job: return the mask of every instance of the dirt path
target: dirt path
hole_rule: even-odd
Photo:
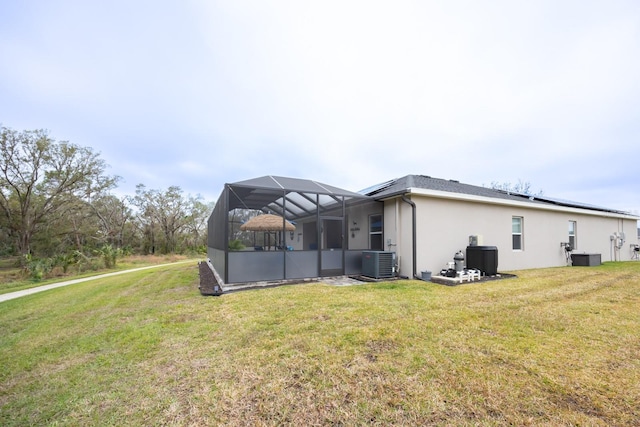
[[[190,262],[197,262],[193,260],[185,260],[172,263],[155,265],[108,273],[84,278],[76,279],[55,283],[18,291],[8,293],[4,294],[0,294],[0,302],[15,299],[24,296],[57,288],[79,283],[128,273],[149,269],[172,265]]]

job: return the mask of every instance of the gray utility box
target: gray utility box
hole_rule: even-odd
[[[573,253],[571,256],[573,266],[596,266],[601,265],[601,254],[580,254]]]
[[[395,254],[394,252],[380,251],[362,251],[362,274],[365,276],[375,278],[389,278],[394,276],[394,262]]]

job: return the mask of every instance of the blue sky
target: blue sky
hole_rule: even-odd
[[[138,182],[156,190],[178,184],[186,194],[199,194],[214,202],[224,184],[265,175],[280,175],[312,179],[355,191],[405,174],[422,174],[484,186],[494,182],[530,181],[534,191],[542,190],[545,195],[640,213],[640,2],[634,1],[322,1],[39,1],[0,2],[0,124],[17,130],[46,128],[54,138],[94,148],[111,166],[108,172],[124,178],[117,192],[132,195]]]

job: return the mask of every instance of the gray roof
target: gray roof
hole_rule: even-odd
[[[228,209],[240,208],[261,210],[265,212],[274,212],[284,217],[288,220],[294,220],[305,217],[315,215],[318,208],[322,211],[327,211],[340,207],[343,199],[352,203],[356,201],[368,201],[372,199],[362,194],[353,192],[311,180],[274,176],[270,175],[225,185],[228,196]]]
[[[319,194],[322,199],[319,204],[327,208],[342,197],[349,199],[368,199],[381,200],[407,194],[410,189],[422,189],[482,197],[515,201],[541,205],[570,207],[626,215],[632,215],[627,212],[576,202],[543,196],[534,196],[462,183],[458,181],[435,178],[424,175],[408,175],[372,186],[357,193],[315,181],[310,180],[268,175],[226,185],[232,192],[229,202],[229,209],[240,207],[255,209],[270,209],[291,219],[301,217],[311,211],[312,207],[309,203],[316,204],[306,195],[311,194]],[[282,211],[285,200],[289,207],[286,212]]]
[[[362,194],[365,194],[377,200],[400,196],[408,193],[409,189],[415,188],[446,192],[483,197],[516,201],[537,204],[552,205],[585,209],[612,213],[629,215],[628,213],[616,210],[571,201],[552,198],[545,196],[535,196],[461,183],[455,180],[448,180],[422,175],[408,175],[401,178],[393,179],[368,188],[361,191]]]
[[[262,189],[282,191],[282,190],[299,192],[351,197],[362,198],[363,194],[353,192],[329,185],[310,180],[268,175],[261,177],[233,183],[229,185],[235,188],[242,187],[252,189]]]

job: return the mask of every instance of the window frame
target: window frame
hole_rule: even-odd
[[[384,251],[383,230],[384,226],[383,221],[383,214],[372,214],[368,216],[369,247],[370,250],[379,250]],[[373,241],[373,236],[379,236],[380,242],[380,248],[374,248],[372,243]],[[379,217],[380,227],[379,231],[373,231],[373,225],[376,217]]]
[[[577,221],[573,220],[569,220],[568,223],[569,224],[568,231],[568,242],[572,249],[572,250],[576,250],[577,248]]]
[[[511,232],[512,238],[512,251],[524,251],[524,217],[520,216],[512,216],[512,228]],[[514,227],[516,224],[516,219],[519,223],[519,231],[514,231]],[[518,240],[518,247],[516,247],[516,237]]]

